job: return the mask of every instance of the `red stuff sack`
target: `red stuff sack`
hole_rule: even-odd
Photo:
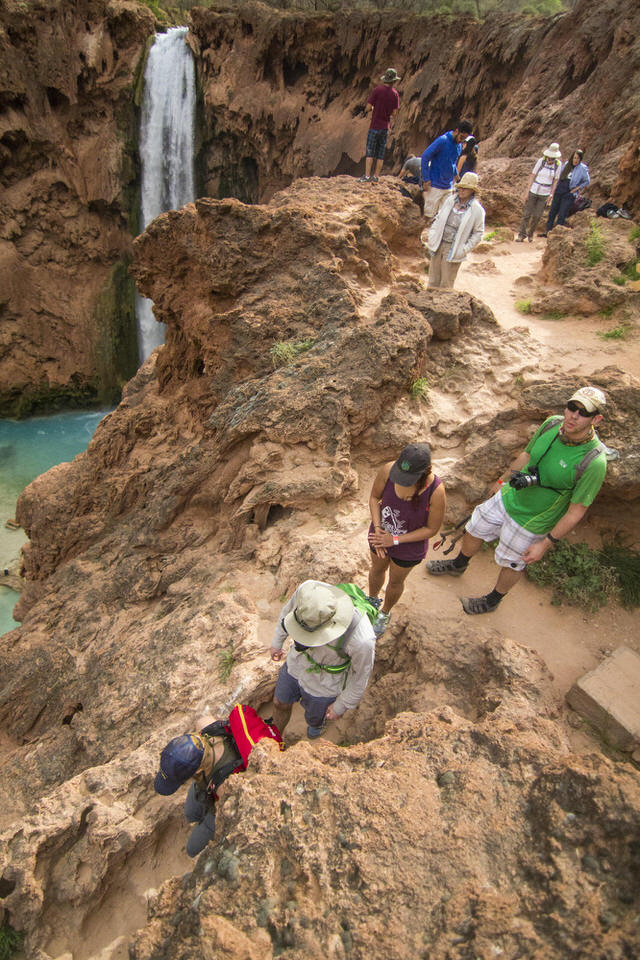
[[[257,743],[265,737],[275,740],[280,746],[280,750],[285,749],[281,734],[275,724],[267,722],[259,716],[253,708],[247,705],[236,704],[230,713],[227,724],[242,760],[242,769],[246,770],[250,754]]]

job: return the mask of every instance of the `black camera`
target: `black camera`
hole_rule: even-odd
[[[535,466],[530,472],[516,471],[512,471],[510,480],[509,481],[510,486],[516,490],[520,490],[540,484],[540,478],[538,469]]]

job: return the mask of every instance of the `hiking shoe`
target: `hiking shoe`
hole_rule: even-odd
[[[373,597],[366,595],[367,601],[371,604],[378,610],[382,603],[382,599],[378,597]]]
[[[376,619],[373,625],[373,630],[376,637],[380,637],[385,632],[391,617],[391,613],[384,613],[383,611],[379,611]]]
[[[632,215],[627,211],[623,208],[619,208],[618,211],[618,217],[621,218],[625,219],[630,220],[632,219]]]
[[[455,558],[427,562],[426,567],[428,573],[432,575],[442,575],[461,576],[465,571],[467,567],[457,567],[455,564]]]
[[[307,735],[309,739],[313,739],[319,737],[323,734],[324,728],[323,726],[316,727],[309,725],[307,727]]]
[[[527,238],[529,243],[532,243],[534,238],[533,239],[533,235],[529,235]]]
[[[496,603],[491,603],[486,595],[481,597],[471,598],[461,598],[461,602],[465,613],[470,615],[487,613],[492,612],[497,608],[499,601]]]
[[[379,178],[375,175],[370,178],[372,183],[377,183],[379,182]]]
[[[541,237],[546,238],[548,235],[548,233],[546,232],[544,232],[538,235]]]
[[[365,183],[371,182],[371,178],[365,175],[362,175],[358,180],[358,182]]]
[[[525,238],[524,236],[518,236],[515,238],[515,242],[519,242],[520,243],[524,242]]]

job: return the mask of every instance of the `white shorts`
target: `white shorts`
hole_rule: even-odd
[[[545,534],[537,534],[526,530],[512,519],[507,513],[504,507],[500,489],[492,497],[475,508],[465,529],[473,536],[488,542],[500,539],[494,555],[496,563],[501,566],[520,571],[526,567],[521,557],[528,547],[544,538]]]
[[[451,192],[450,188],[442,189],[431,186],[428,191],[423,191],[424,205],[423,216],[430,219],[435,217],[442,202]]]

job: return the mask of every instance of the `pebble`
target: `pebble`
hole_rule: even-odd
[[[446,771],[438,776],[437,781],[438,786],[441,787],[449,786],[455,783],[455,773],[452,771]]]

